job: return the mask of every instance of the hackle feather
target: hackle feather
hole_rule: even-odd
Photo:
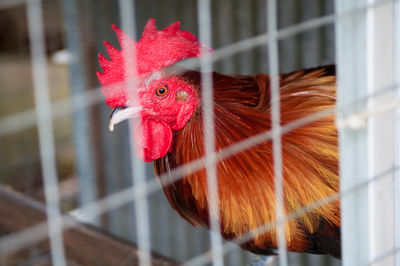
[[[217,163],[218,185],[221,231],[225,238],[235,238],[256,228],[275,221],[275,207],[272,144],[270,140],[257,145]],[[282,138],[283,182],[285,213],[288,214],[314,202],[325,198],[337,192],[339,184],[338,169],[337,132],[334,121],[334,115],[330,115],[284,134]],[[270,97],[268,76],[260,74],[255,76],[231,76],[213,73],[216,151],[271,129]],[[329,67],[281,75],[280,82],[281,125],[314,113],[334,107],[336,96],[334,69]],[[285,223],[285,230],[288,249],[294,251],[305,251],[313,253],[331,252],[318,245],[320,236],[333,235],[333,240],[340,242],[340,207],[338,201],[333,201]],[[206,175],[204,169],[188,175],[163,189],[172,206],[192,224],[208,226],[207,193]],[[173,151],[155,162],[155,168],[158,175],[165,173],[172,169],[204,156],[204,138],[202,132],[201,104],[197,111],[182,130],[175,132]],[[265,233],[254,236],[253,240],[245,243],[243,247],[257,253],[272,253],[277,246],[276,230],[272,229]],[[182,78],[195,85],[200,95],[200,73],[193,71],[182,74]]]

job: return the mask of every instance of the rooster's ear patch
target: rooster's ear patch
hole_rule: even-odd
[[[188,99],[188,93],[185,91],[181,91],[183,90],[179,91],[176,94],[176,101],[179,103],[185,103]]]

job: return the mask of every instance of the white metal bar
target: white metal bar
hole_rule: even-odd
[[[77,106],[81,105],[80,101],[72,101],[71,103],[76,110],[73,114],[73,136],[76,152],[76,167],[78,175],[78,179],[80,188],[79,195],[79,202],[81,206],[98,198],[97,187],[97,176],[93,153],[92,135],[91,133],[89,107],[82,109]],[[83,58],[83,47],[81,47],[82,41],[80,36],[81,30],[79,26],[80,18],[76,0],[63,0],[64,23],[66,31],[66,39],[67,47],[73,58],[69,65],[70,84],[71,88],[70,91],[72,96],[81,95],[86,91],[86,75]],[[96,225],[100,225],[100,219],[97,218],[91,221],[85,221]]]
[[[150,253],[151,247],[150,231],[149,208],[147,196],[145,193],[144,197],[141,197],[134,201],[135,207],[135,213],[137,237],[137,243],[139,251],[139,265],[144,266],[151,266],[151,257]],[[126,33],[136,39],[136,27],[135,0],[119,0],[119,9],[122,27]],[[134,151],[133,136],[133,122],[130,121],[129,125],[130,155],[132,162],[132,182],[133,186],[138,185],[142,185],[146,186],[146,174],[144,162],[138,157]],[[123,52],[124,58],[129,58],[128,60],[124,60],[125,64],[124,68],[127,92],[136,92],[135,88],[137,83],[135,78],[129,78],[137,76],[136,59],[136,49],[128,50],[124,49]],[[139,99],[135,94],[133,101],[139,107],[139,101],[134,99]],[[127,47],[127,45],[120,44],[124,47]]]
[[[384,86],[394,84],[395,80],[394,78],[393,45],[394,38],[393,33],[393,4],[389,3],[378,8],[370,8],[367,12],[367,55],[367,87],[368,93],[374,93]],[[369,261],[371,261],[395,247],[394,235],[395,229],[394,219],[393,184],[393,173],[388,174],[389,178],[373,183],[369,186],[369,218],[370,256]],[[368,142],[368,174],[372,177],[383,170],[395,164],[394,157],[394,143],[395,139],[394,132],[394,116],[396,108],[392,110],[375,115],[369,118],[367,130]],[[389,102],[395,99],[395,90],[384,97],[374,97],[369,99],[368,104],[368,108],[383,108],[387,106]],[[394,256],[390,256],[385,259],[374,263],[375,266],[382,265],[394,265]],[[369,0],[372,4],[375,0]]]
[[[277,35],[278,31],[277,24],[277,0],[268,0],[267,5],[267,32],[270,39],[268,50],[268,59],[270,74],[271,107],[272,129],[273,156],[274,174],[275,204],[276,206],[275,213],[277,221],[283,220],[285,216],[284,203],[283,179],[282,164],[282,146],[281,139],[282,133],[280,121],[280,96],[279,73],[279,61],[278,42]],[[285,233],[285,224],[279,224],[276,229],[277,235],[277,240],[279,256],[279,262],[280,266],[286,266],[288,262],[287,261],[286,238]]]
[[[366,84],[367,71],[366,67],[366,16],[364,11],[351,16],[338,18],[336,22],[337,90],[337,103],[339,106],[353,102],[367,95]],[[341,199],[341,226],[342,258],[344,266],[367,265],[369,258],[369,239],[368,230],[369,226],[368,193],[368,189],[362,189]],[[340,190],[344,191],[363,182],[368,178],[367,169],[367,137],[365,128],[360,129],[356,128],[344,127],[339,126],[339,136],[340,184]],[[357,0],[353,1],[341,0],[335,0],[336,12],[347,12],[353,9],[367,6],[367,0]],[[360,104],[348,111],[338,110],[337,117],[340,121],[353,113],[365,110],[365,104]]]
[[[391,3],[372,8],[376,1],[363,0],[353,1],[337,0],[338,12],[345,12],[357,6],[369,6],[365,14],[360,14],[338,20],[337,25],[338,96],[338,104],[351,102],[368,94],[375,94],[382,87],[395,84],[393,77],[392,30]],[[371,182],[368,188],[343,198],[341,202],[342,212],[342,255],[344,265],[366,265],[394,246],[393,237],[394,226],[393,221],[393,196],[387,187],[393,187],[393,179],[388,178],[378,182]],[[398,105],[396,100],[390,110],[384,110],[393,97],[393,92],[379,98],[369,97],[367,114],[373,114],[364,118],[365,122],[356,127],[350,128],[339,128],[341,191],[346,189],[375,176],[384,169],[394,165],[393,148],[394,135],[393,120],[393,111]],[[343,110],[338,110],[338,119],[351,114],[347,114]],[[353,112],[364,112],[365,106],[359,106],[354,108]],[[377,262],[373,265],[383,265],[382,263],[390,263],[391,258],[388,260]],[[383,112],[373,113],[374,109],[381,109]],[[386,173],[391,178],[394,173]]]
[[[394,80],[397,85],[400,81],[400,0],[394,0],[393,15],[393,20],[394,28],[393,26],[394,43],[393,47],[394,59]],[[394,172],[394,192],[393,190],[394,198],[394,209],[395,239],[395,249],[397,250],[395,254],[395,266],[400,266],[400,199],[400,173],[398,170]],[[394,125],[394,138],[395,136],[394,145],[394,162],[396,163],[400,162],[400,106],[395,110]],[[397,101],[400,101],[400,88],[398,85],[395,94]]]
[[[34,94],[38,124],[40,153],[46,203],[46,209],[48,224],[48,231],[50,242],[52,264],[56,266],[62,266],[66,265],[63,242],[61,213],[59,207],[59,197],[57,183],[58,183],[55,156],[54,136],[53,136],[51,116],[51,106],[48,82],[47,65],[46,61],[42,12],[41,0],[29,0],[27,6],[27,14],[30,43],[33,78]]]
[[[374,81],[375,77],[374,68],[374,50],[375,26],[374,22],[375,14],[375,9],[368,9],[366,12],[366,55],[365,53],[366,61],[366,70],[367,74],[366,79],[366,85],[367,93],[372,93],[374,89]],[[375,247],[374,238],[376,238],[374,229],[375,225],[375,221],[374,216],[376,215],[375,210],[374,192],[375,184],[370,184],[368,187],[368,196],[369,228],[368,232],[369,240],[369,262],[371,262],[376,255],[374,253]],[[368,124],[367,133],[367,141],[368,145],[367,147],[368,165],[367,163],[369,173],[374,171],[373,167],[374,165],[374,157],[372,147],[375,136],[369,132],[373,132],[373,121]],[[367,103],[368,108],[372,108],[373,97]],[[374,2],[374,0],[367,0],[368,5],[369,4]]]
[[[213,64],[212,66],[211,52],[205,47],[201,47],[201,57],[200,62],[202,89],[202,99],[203,130],[206,160],[209,164],[209,166],[205,168],[207,179],[208,205],[210,229],[211,229],[210,236],[212,251],[212,261],[214,266],[224,266],[224,261],[222,253],[222,239],[220,236],[220,215],[218,193],[218,181],[216,164],[217,160],[215,146],[214,106],[212,72]],[[211,35],[211,13],[210,0],[197,0],[198,14],[199,38],[202,43],[208,47],[211,47],[212,40]]]

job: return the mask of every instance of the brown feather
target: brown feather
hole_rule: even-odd
[[[275,220],[275,206],[272,145],[271,141],[267,141],[217,163],[219,203],[222,233],[225,238],[232,239],[262,225]],[[282,143],[284,204],[286,214],[336,193],[339,187],[338,168],[337,132],[332,114],[316,121],[291,131],[282,136]],[[216,150],[219,150],[255,135],[271,129],[269,80],[268,76],[261,74],[254,76],[233,76],[213,73]],[[280,77],[281,125],[285,124],[313,113],[331,108],[335,105],[336,94],[334,67],[326,67],[285,74]],[[288,249],[292,251],[319,253],[335,253],[334,256],[340,256],[340,248],[336,248],[340,240],[340,210],[339,201],[334,201],[302,215],[298,218],[284,224]],[[200,170],[164,188],[164,193],[174,209],[192,224],[208,226],[207,193],[207,184],[204,170]],[[201,105],[185,127],[175,133],[172,152],[155,161],[155,172],[159,175],[204,156]],[[247,249],[256,253],[268,254],[277,247],[277,239],[275,229],[263,234],[254,236],[253,240],[242,246]],[[200,73],[193,71],[183,73],[182,79],[195,85],[200,94]],[[332,252],[318,236],[322,236],[328,231],[326,238],[331,239],[336,246],[332,248]],[[324,249],[319,246],[319,241],[324,243]]]

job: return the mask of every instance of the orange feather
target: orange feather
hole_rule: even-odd
[[[272,141],[266,141],[217,163],[218,185],[221,231],[225,238],[230,239],[238,237],[264,224],[272,222],[276,219],[275,209]],[[288,214],[312,203],[337,193],[339,187],[338,166],[337,130],[335,126],[334,115],[329,115],[318,120],[288,132],[282,136],[283,182],[285,214]],[[213,73],[216,150],[220,150],[240,141],[271,129],[269,78],[261,73],[255,76],[233,76]],[[300,71],[280,76],[280,84],[281,124],[283,125],[313,113],[334,107],[336,99],[335,72],[334,67],[327,67]],[[285,231],[288,250],[315,253],[329,253],[340,258],[340,201],[333,201],[285,223]],[[203,169],[163,188],[166,195],[173,208],[192,224],[197,225],[208,226],[209,220],[207,206],[208,202],[206,174]],[[202,132],[201,103],[198,108],[184,128],[174,133],[172,152],[155,161],[155,171],[159,175],[204,156],[204,138]],[[256,253],[270,254],[277,246],[276,229],[255,236],[250,242],[244,243],[242,247]],[[181,78],[196,86],[200,98],[200,73],[192,71],[181,74]]]

